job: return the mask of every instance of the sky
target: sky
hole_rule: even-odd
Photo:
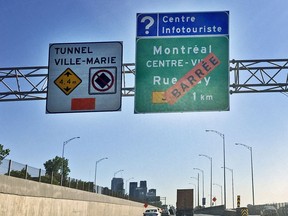
[[[196,183],[197,168],[204,170],[204,193],[207,199],[210,195],[210,164],[208,158],[198,156],[202,154],[212,157],[213,163],[213,183],[223,185],[223,159],[222,138],[215,133],[206,133],[206,129],[215,130],[225,135],[226,157],[226,167],[233,169],[235,197],[240,194],[242,207],[252,202],[250,152],[242,146],[236,146],[235,143],[243,143],[253,148],[254,181],[255,189],[255,204],[261,204],[279,202],[287,202],[288,180],[287,165],[288,113],[287,109],[288,97],[280,93],[261,93],[256,94],[230,94],[230,111],[216,112],[159,113],[155,114],[134,114],[134,97],[122,97],[122,110],[115,112],[102,112],[46,114],[46,101],[10,102],[0,102],[0,143],[11,150],[8,159],[34,167],[44,169],[43,163],[57,156],[61,156],[63,142],[74,137],[81,137],[68,143],[65,148],[65,156],[69,161],[70,172],[71,177],[88,181],[94,181],[95,162],[104,157],[109,158],[98,164],[97,184],[110,188],[112,179],[116,171],[125,170],[115,175],[130,181],[146,180],[149,189],[156,188],[158,197],[166,197],[167,204],[176,204],[176,190],[180,188],[194,188]],[[229,11],[229,58],[238,60],[261,59],[286,59],[288,45],[287,34],[287,9],[288,4],[286,0],[267,1],[253,0],[234,1],[182,0],[175,1],[169,0],[148,1],[128,0],[71,0],[67,1],[13,0],[8,1],[0,0],[0,67],[41,66],[48,66],[49,43],[123,41],[123,63],[135,63],[136,13],[187,12],[218,11]],[[226,169],[227,197],[227,207],[232,208],[232,173]],[[220,204],[220,187],[213,186],[213,197],[217,198],[216,204]],[[233,83],[233,73],[229,78]]]

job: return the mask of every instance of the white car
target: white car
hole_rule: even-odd
[[[161,216],[161,210],[158,208],[149,208],[148,210],[147,208],[143,214],[143,216]]]

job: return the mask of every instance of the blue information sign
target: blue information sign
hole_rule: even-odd
[[[228,35],[229,25],[229,14],[228,10],[223,12],[207,12],[167,13],[162,13],[140,14],[142,13],[137,14],[137,37],[163,37],[178,36],[182,36],[217,35]]]

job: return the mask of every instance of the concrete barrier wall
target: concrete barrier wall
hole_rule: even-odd
[[[74,189],[47,184],[1,175],[0,176],[0,215],[7,216],[75,216],[115,216],[113,215],[122,216],[142,216],[144,211],[144,205],[140,203],[108,196]]]

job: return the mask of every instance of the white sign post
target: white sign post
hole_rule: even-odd
[[[122,67],[122,63],[123,49],[122,42],[93,42],[89,43],[60,43],[50,44],[49,53],[48,78],[48,84],[46,110],[49,113],[85,112],[100,111],[117,111],[121,109]]]

